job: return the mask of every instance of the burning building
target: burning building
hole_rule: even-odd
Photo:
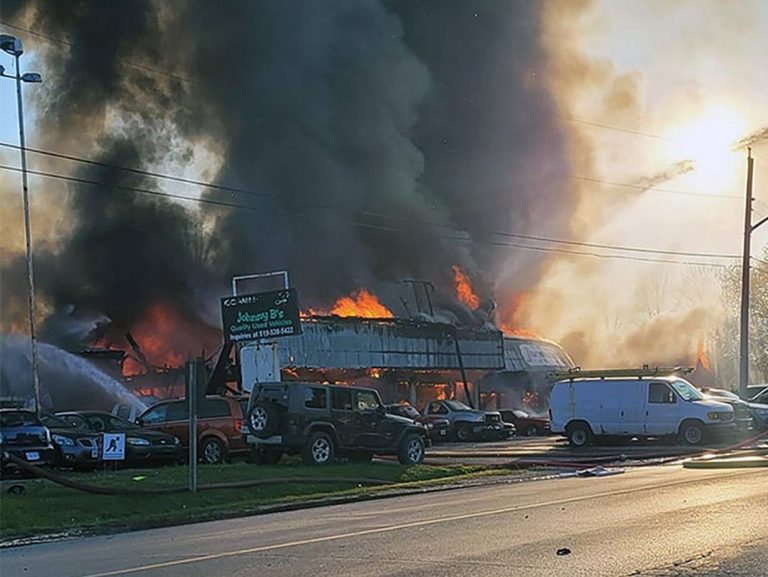
[[[417,407],[434,398],[459,398],[473,406],[494,408],[526,406],[530,409],[541,409],[547,402],[548,389],[547,372],[572,368],[574,364],[560,346],[548,341],[505,336],[494,327],[471,328],[442,323],[390,318],[378,319],[327,317],[313,317],[302,320],[303,334],[267,343],[247,343],[239,350],[243,389],[249,392],[254,383],[281,380],[296,380],[368,386],[378,390],[385,402],[408,401]]]

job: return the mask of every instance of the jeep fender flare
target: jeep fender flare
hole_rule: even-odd
[[[399,434],[395,446],[397,447],[401,446],[400,445],[407,436],[411,434],[419,434],[425,441],[425,443],[429,436],[428,431],[411,426],[407,426],[402,429]]]
[[[338,448],[339,442],[335,426],[331,423],[327,422],[313,422],[306,425],[305,426],[302,431],[302,438],[307,439],[314,431],[322,431],[329,434],[336,448]]]

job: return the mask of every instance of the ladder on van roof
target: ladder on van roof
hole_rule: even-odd
[[[639,379],[645,377],[680,375],[685,375],[693,371],[694,367],[650,367],[646,365],[641,368],[613,369],[605,369],[583,370],[579,367],[576,367],[567,371],[559,371],[551,372],[547,375],[551,381],[569,380],[588,378],[598,378],[602,379],[614,377],[635,377]]]

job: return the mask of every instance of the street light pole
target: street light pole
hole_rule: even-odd
[[[15,78],[16,82],[22,181],[22,191],[28,283],[28,296],[29,318],[31,349],[31,364],[36,413],[39,419],[41,412],[41,397],[38,364],[35,311],[35,290],[31,230],[30,208],[26,156],[22,90],[22,81],[29,82],[41,82],[39,74],[26,74],[22,76],[20,69],[20,57],[23,52],[21,41],[13,36],[3,35],[0,38],[0,49],[14,56],[16,68]],[[5,76],[4,71],[0,71],[1,75]]]

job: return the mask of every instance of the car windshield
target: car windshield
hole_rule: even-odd
[[[60,417],[49,415],[42,418],[42,421],[44,425],[50,428],[76,428],[77,425]]]
[[[412,406],[401,406],[401,413],[405,416],[410,418],[414,418],[419,416],[419,413],[417,409],[416,409]]]
[[[676,380],[671,382],[671,385],[680,396],[682,398],[687,401],[702,400],[704,397],[696,388],[686,381],[682,380]]]
[[[108,431],[106,432],[116,431],[137,430],[142,428],[137,425],[119,417],[113,415],[101,414],[87,414],[85,416],[89,423],[91,428],[99,432]]]
[[[472,409],[464,403],[457,401],[453,400],[444,401],[449,408],[454,411],[471,411]]]
[[[740,399],[737,395],[729,391],[722,390],[718,389],[710,389],[706,391],[703,391],[711,396],[736,400]]]
[[[0,413],[0,427],[5,428],[41,425],[33,413],[25,411],[19,411],[17,412],[8,412]]]

